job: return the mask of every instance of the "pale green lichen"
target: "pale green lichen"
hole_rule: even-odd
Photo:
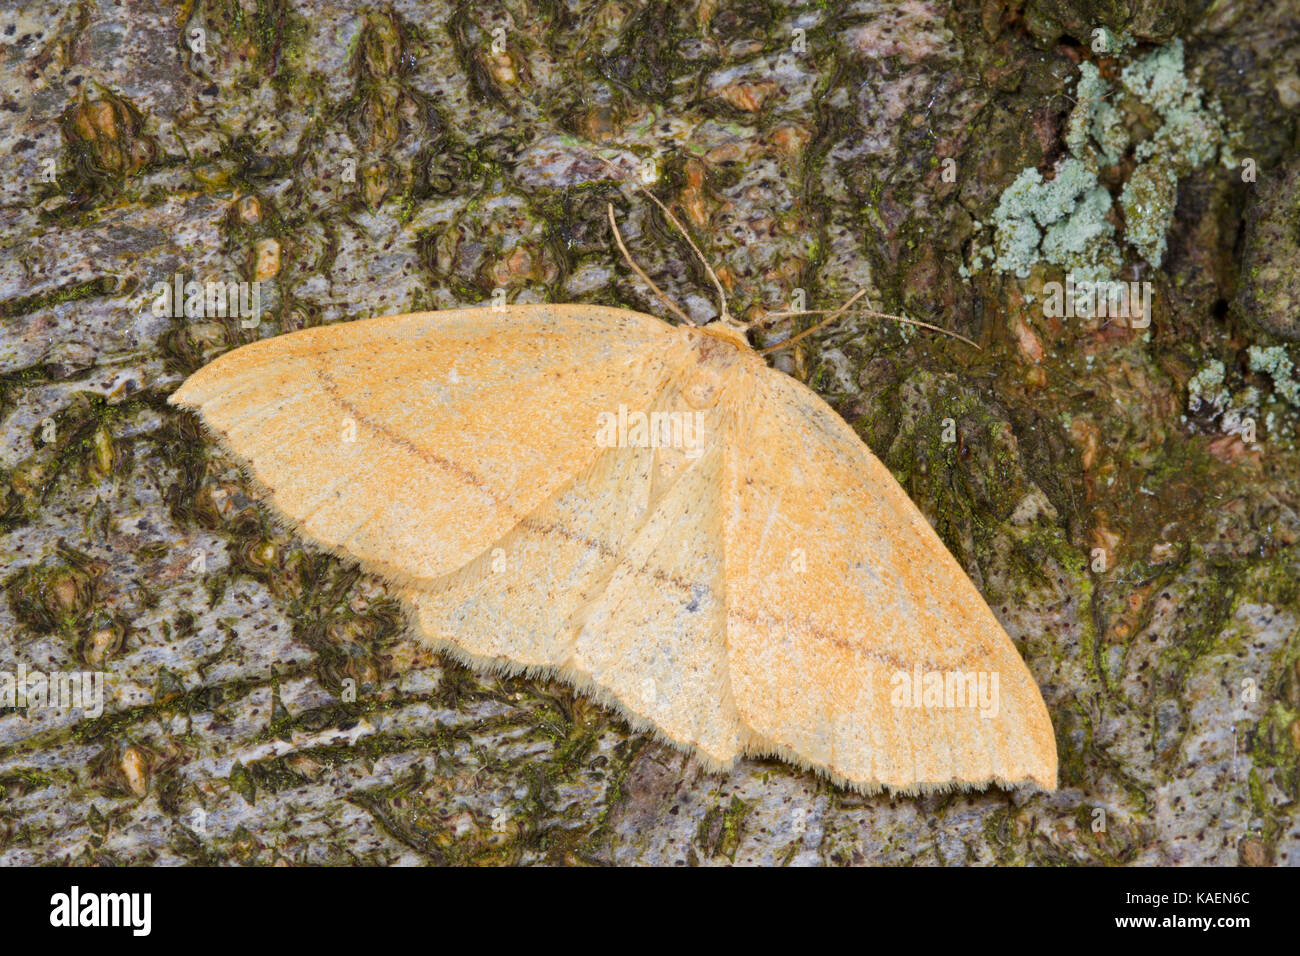
[[[1099,55],[1115,55],[1122,52],[1136,43],[1135,39],[1125,31],[1116,32],[1104,26],[1093,29],[1090,45],[1093,52]]]
[[[1110,196],[1083,162],[1068,156],[1059,164],[1052,180],[1046,182],[1035,168],[1025,169],[1003,194],[993,217],[997,230],[995,268],[1025,278],[1034,263],[1042,259],[1072,271],[1081,279],[1102,279],[1118,268],[1119,260],[1112,238],[1115,229],[1105,216],[1111,205]]]
[[[1251,370],[1269,375],[1273,384],[1274,391],[1293,407],[1300,408],[1300,383],[1294,376],[1294,363],[1285,349],[1281,346],[1266,347],[1250,346],[1247,351],[1249,366]]]
[[[1036,168],[1024,169],[1002,195],[993,217],[997,255],[993,268],[1025,278],[1040,260],[1074,272],[1078,279],[1102,279],[1117,272],[1124,259],[1115,241],[1116,231],[1108,218],[1113,198],[1097,178],[1103,167],[1117,167],[1131,146],[1138,163],[1118,196],[1124,215],[1123,240],[1154,267],[1161,265],[1176,205],[1178,182],[1194,169],[1216,159],[1232,166],[1223,116],[1218,104],[1203,102],[1202,93],[1185,73],[1183,44],[1178,39],[1128,64],[1121,72],[1122,87],[1112,90],[1094,63],[1082,62],[1075,92],[1076,105],[1068,120],[1064,138],[1069,154],[1058,162],[1053,179],[1045,181]],[[1161,117],[1160,127],[1134,146],[1128,123],[1145,108]],[[1107,38],[1106,52],[1114,54],[1128,46],[1115,37]]]
[[[1239,434],[1253,442],[1254,424],[1267,405],[1258,388],[1249,386],[1233,391],[1226,382],[1227,370],[1224,363],[1216,359],[1208,362],[1188,382],[1187,412],[1207,419],[1225,434]],[[1294,423],[1294,409],[1300,408],[1300,381],[1296,380],[1294,362],[1283,347],[1250,346],[1246,351],[1250,371],[1269,375],[1276,399],[1263,417],[1264,427],[1271,440],[1290,447],[1289,429],[1278,426],[1284,423]]]
[[[1164,123],[1151,137],[1138,145],[1134,154],[1141,161],[1161,154],[1185,171],[1219,159],[1227,167],[1236,163],[1226,141],[1226,122],[1218,102],[1205,103],[1200,90],[1190,81],[1185,72],[1183,43],[1176,39],[1125,68],[1121,74],[1122,81],[1131,94],[1158,112]]]
[[[1172,168],[1162,162],[1137,166],[1121,193],[1120,204],[1125,216],[1125,240],[1154,266],[1159,266],[1166,250],[1167,234],[1173,215],[1177,197],[1178,176]]]
[[[1255,420],[1259,414],[1260,396],[1257,388],[1247,387],[1232,393],[1225,383],[1226,368],[1223,362],[1216,359],[1210,361],[1188,381],[1188,413],[1204,416],[1224,434],[1239,434],[1245,440],[1253,442],[1255,438]]]
[[[1247,387],[1234,394],[1219,418],[1219,428],[1225,434],[1237,434],[1253,442],[1255,438],[1255,421],[1259,414],[1260,398],[1258,390],[1252,387]]]
[[[1222,361],[1215,359],[1210,361],[1196,373],[1188,382],[1188,411],[1192,413],[1199,412],[1204,406],[1209,405],[1221,408],[1226,404],[1227,391],[1224,387],[1225,366]]]
[[[1124,85],[1137,96],[1162,113],[1176,108],[1190,95],[1191,89],[1184,71],[1184,49],[1181,39],[1176,39],[1167,45],[1156,49],[1122,69],[1121,75]]]
[[[991,262],[996,259],[997,253],[992,244],[977,245],[972,249],[970,268],[963,264],[959,266],[958,271],[963,278],[969,279],[976,273],[983,269],[986,261]],[[982,224],[977,223],[975,228],[980,228]]]
[[[1121,113],[1108,98],[1109,86],[1101,77],[1098,69],[1093,63],[1083,62],[1080,66],[1080,76],[1076,89],[1076,106],[1069,118],[1064,139],[1071,154],[1086,162],[1094,155],[1093,142],[1100,150],[1100,154],[1109,165],[1119,163],[1130,143],[1130,137]]]
[[[1235,164],[1226,140],[1224,117],[1218,103],[1205,104],[1200,90],[1186,77],[1182,40],[1175,40],[1124,68],[1120,76],[1128,93],[1158,112],[1163,122],[1151,137],[1136,145],[1135,156],[1140,162],[1119,198],[1126,220],[1125,238],[1152,266],[1160,266],[1166,247],[1166,236],[1173,219],[1179,180],[1196,168],[1218,159],[1228,166]]]

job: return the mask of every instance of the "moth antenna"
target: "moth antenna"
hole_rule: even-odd
[[[837,319],[846,312],[860,298],[866,294],[866,289],[861,289],[836,310],[832,310],[827,317],[808,329],[772,346],[759,350],[758,354],[765,355],[793,344],[824,327]],[[789,313],[770,313],[763,318],[774,317],[781,317],[785,315],[813,314],[805,311],[800,311]]]
[[[667,296],[633,260],[624,242],[617,224],[613,205],[607,202],[607,210],[610,224],[617,244],[628,265],[652,290],[662,303],[689,325],[697,324]]]
[[[841,306],[834,310],[804,310],[767,313],[763,319],[807,315],[827,315],[827,317],[813,326],[783,341],[757,351],[761,356],[791,345],[825,327],[850,310],[853,303],[866,294],[866,289],[859,291]],[[977,350],[982,350],[974,341],[956,332],[932,324],[902,316],[866,309],[858,310],[859,314],[877,318],[886,319],[938,332],[963,341]]]
[[[729,325],[735,324],[728,311],[724,288],[714,271],[684,226],[664,203],[642,184],[635,181],[631,183],[656,205],[674,227],[680,232],[703,267],[716,290],[719,298],[720,320]],[[619,177],[619,182],[626,184],[619,169],[599,154],[591,154]]]
[[[641,184],[637,183],[637,187],[642,190],[649,199],[656,204],[670,222],[681,234],[687,242],[706,272],[718,293],[720,312],[720,320],[729,325],[733,323],[728,311],[725,293],[724,289],[716,274],[684,226],[663,202]]]

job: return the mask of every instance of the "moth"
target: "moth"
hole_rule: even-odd
[[[239,347],[191,375],[169,402],[197,412],[205,426],[244,467],[276,516],[304,538],[387,580],[407,606],[413,631],[427,644],[481,670],[556,676],[719,771],[747,755],[773,755],[862,792],[1057,785],[1057,757],[1051,722],[1035,681],[981,595],[894,478],[847,423],[807,386],[769,366],[724,309],[707,325],[673,325],[646,313],[580,304],[515,305],[386,316],[297,331]]]

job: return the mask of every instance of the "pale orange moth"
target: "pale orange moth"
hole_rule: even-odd
[[[650,314],[588,305],[519,305],[386,316],[296,331],[237,348],[193,374],[169,400],[199,413],[203,423],[246,470],[277,517],[303,537],[385,579],[403,599],[420,640],[478,669],[559,677],[719,771],[746,755],[774,755],[862,792],[1057,785],[1057,757],[1051,722],[1035,681],[978,591],[894,478],[847,423],[807,386],[767,365],[721,302],[719,319],[697,327],[636,269],[685,324],[673,326]]]

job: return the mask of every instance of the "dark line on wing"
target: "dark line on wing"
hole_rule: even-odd
[[[519,522],[523,528],[543,536],[556,535],[596,551],[602,556],[628,568],[636,576],[650,578],[662,584],[672,586],[686,597],[695,598],[695,589],[702,587],[711,597],[714,589],[707,584],[684,579],[648,565],[637,567],[628,563],[624,554],[604,541],[553,523],[543,523],[531,517]],[[874,659],[901,669],[909,669],[916,662],[903,660],[887,652],[867,648],[825,631],[811,622],[744,611],[738,608],[725,607],[727,618],[739,620],[756,627],[782,627],[805,632],[817,640],[828,643],[843,651]],[[989,650],[983,645],[944,666],[953,667],[964,665],[977,655],[990,656]],[[926,660],[919,663],[931,670],[938,667],[937,662]]]
[[[314,365],[313,369],[327,394],[332,400],[351,415],[357,422],[389,442],[402,448],[422,461],[454,476],[489,498],[517,521],[523,520],[506,501],[494,493],[477,473],[455,462],[418,447],[401,435],[384,425],[375,421],[340,393],[337,383],[322,365]]]
[[[661,584],[672,586],[688,597],[694,597],[694,588],[702,588],[711,596],[714,590],[706,584],[684,580],[667,572],[647,566],[635,567],[628,564],[624,554],[603,541],[553,523],[545,524],[526,515],[521,516],[504,500],[493,492],[479,475],[466,467],[420,448],[386,426],[374,421],[341,394],[336,383],[322,365],[312,366],[328,396],[362,425],[430,465],[458,478],[489,498],[509,514],[516,524],[541,535],[557,535],[582,544],[628,568],[635,575],[651,578]],[[910,668],[915,662],[902,660],[891,654],[866,648],[824,631],[811,622],[760,615],[726,606],[726,617],[743,621],[755,627],[778,627],[805,632],[817,640],[828,643],[844,651],[884,662],[900,669]],[[974,651],[945,666],[960,666],[973,658]],[[987,656],[989,651],[981,646],[980,651]],[[922,665],[936,665],[923,660]]]

